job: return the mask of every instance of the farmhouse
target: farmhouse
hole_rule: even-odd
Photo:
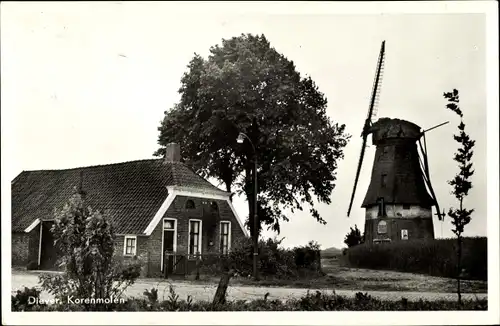
[[[61,170],[23,171],[12,182],[12,266],[34,265],[41,269],[54,269],[57,255],[50,229],[53,222],[54,209],[63,207],[77,186],[84,191],[87,205],[108,215],[113,224],[115,233],[115,253],[126,259],[141,259],[144,263],[143,276],[155,276],[187,270],[195,260],[197,254],[227,253],[236,240],[248,235],[230,200],[230,194],[219,189],[195,173],[181,161],[179,144],[168,144],[165,159],[153,159]]]

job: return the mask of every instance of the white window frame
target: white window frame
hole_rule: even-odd
[[[168,220],[174,222],[174,227],[173,231],[174,235],[174,240],[173,247],[174,253],[176,253],[177,247],[177,228],[178,222],[177,224],[177,219],[173,218],[163,218],[162,221],[162,235],[161,254],[161,270],[163,273],[164,263],[164,254],[163,250],[164,246],[164,231],[167,230],[172,230],[170,229],[165,229],[164,226],[164,221]]]
[[[408,229],[401,229],[401,239],[404,240],[408,240],[409,238],[409,234]],[[404,235],[406,232],[406,237],[404,237]]]
[[[42,244],[43,226],[43,222],[41,222],[40,225],[39,245],[38,252],[38,266],[42,265],[41,264],[41,256]]]
[[[132,257],[137,255],[137,247],[138,245],[137,240],[137,236],[135,235],[126,235],[124,236],[123,251],[123,255],[127,257]],[[135,244],[133,248],[133,252],[132,254],[128,254],[126,253],[127,245],[127,239],[133,239],[135,242]]]
[[[202,252],[202,220],[200,219],[189,219],[188,222],[188,256],[190,257],[195,255],[197,253],[190,253],[189,251],[191,247],[191,222],[199,222],[199,226],[198,243],[198,252],[201,256]]]
[[[219,249],[221,254],[225,254],[222,252],[222,248],[220,248],[222,237],[222,225],[224,224],[228,224],[228,246],[226,255],[229,252],[231,248],[231,221],[227,221],[223,220],[225,221],[220,221],[219,230]]]

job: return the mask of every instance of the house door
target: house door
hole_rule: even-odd
[[[172,219],[164,219],[163,224],[163,242],[162,246],[163,260],[163,264],[162,268],[163,272],[168,275],[173,273],[175,264],[176,237],[176,229],[177,225],[176,220]]]
[[[58,251],[54,245],[54,238],[50,230],[54,222],[50,222],[44,221],[46,222],[41,222],[41,240],[40,247],[41,245],[40,252],[40,269],[45,270],[57,270],[57,265],[56,263],[59,256]]]
[[[168,274],[172,274],[173,272],[174,260],[175,260],[174,251],[174,231],[164,230],[164,242],[163,244],[164,262]]]

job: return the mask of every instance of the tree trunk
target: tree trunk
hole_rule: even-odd
[[[458,303],[460,307],[461,305],[461,273],[462,273],[461,269],[461,265],[462,247],[461,236],[458,236],[457,239],[458,244],[458,248],[457,259],[458,259],[457,266],[457,287]]]
[[[235,270],[231,268],[228,272],[224,273],[220,280],[219,284],[217,289],[213,300],[212,305],[215,306],[219,304],[224,304],[226,301],[226,294],[230,279],[233,275],[235,272]]]

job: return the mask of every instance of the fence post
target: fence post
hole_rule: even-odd
[[[150,277],[150,251],[148,251],[147,254],[147,271],[146,273],[147,277]]]
[[[200,278],[199,267],[200,269],[200,255],[198,252],[196,255],[196,275],[195,280],[199,280]]]
[[[163,261],[163,270],[165,274],[165,278],[168,278],[168,262],[170,258],[170,256],[166,254],[165,255],[165,259]]]

